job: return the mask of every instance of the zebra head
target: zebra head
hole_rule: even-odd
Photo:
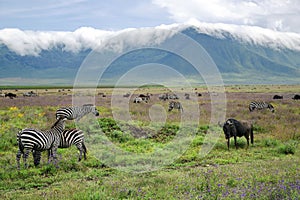
[[[96,116],[99,116],[99,113],[95,105],[91,104],[84,104],[83,107],[85,108],[89,108],[91,113],[92,113]]]
[[[173,102],[172,100],[170,103],[169,101],[169,106],[168,110],[169,112],[174,108],[175,104],[174,100]]]
[[[56,122],[52,125],[51,129],[53,129],[59,132],[63,132],[63,131],[65,128],[65,121],[68,119],[65,117],[59,117]]]
[[[272,112],[273,112],[274,114],[275,110],[272,104],[268,104],[268,109]]]

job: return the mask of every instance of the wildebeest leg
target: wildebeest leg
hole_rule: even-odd
[[[238,137],[234,136],[234,140],[236,149],[237,149],[237,138]]]
[[[247,141],[247,150],[249,146],[249,135],[244,136],[246,137]]]
[[[230,142],[230,138],[227,139],[227,145],[229,151]]]

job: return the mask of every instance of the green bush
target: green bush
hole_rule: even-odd
[[[287,142],[286,143],[279,146],[278,148],[278,152],[282,154],[295,154],[296,149],[297,145],[298,142],[293,140]]]
[[[265,147],[275,147],[279,145],[279,141],[275,139],[267,138],[268,139],[263,139],[262,142]]]

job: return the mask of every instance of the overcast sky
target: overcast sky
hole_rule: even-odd
[[[120,30],[126,28],[153,27],[164,24],[180,23],[195,19],[202,22],[217,23],[224,23],[240,25],[251,25],[280,31],[300,33],[300,0],[183,0],[84,0],[0,0],[0,29],[9,28],[18,28],[24,30],[59,31],[73,31],[81,27],[92,27],[97,29],[114,30]]]

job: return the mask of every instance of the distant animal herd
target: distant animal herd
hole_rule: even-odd
[[[56,121],[49,130],[43,131],[31,128],[26,128],[18,132],[17,137],[18,147],[18,151],[16,155],[17,165],[18,169],[20,169],[20,159],[23,157],[25,169],[28,167],[27,160],[30,153],[33,153],[34,165],[36,166],[40,164],[42,150],[48,152],[48,163],[54,162],[55,166],[58,166],[57,161],[57,148],[67,148],[74,144],[80,152],[78,161],[81,161],[82,157],[86,158],[87,149],[84,142],[84,134],[82,130],[76,129],[65,129],[65,120],[74,120],[78,121],[88,113],[92,113],[96,116],[100,115],[95,105],[89,104],[75,107],[66,107],[58,109],[55,114]],[[228,151],[230,147],[230,138],[233,137],[235,146],[237,149],[237,137],[245,137],[247,141],[247,148],[248,148],[250,141],[252,145],[254,141],[253,130],[253,123],[243,120],[239,121],[229,117],[222,125],[223,130],[227,144]],[[170,100],[168,106],[168,111],[177,110],[181,112],[184,110],[182,104],[178,101],[179,97],[175,94],[164,93],[158,96],[158,99],[164,101]],[[259,110],[267,109],[275,113],[275,108],[271,103],[254,101],[249,104],[249,111],[252,112]],[[133,98],[133,103],[140,103],[144,102],[147,103],[150,101],[152,94],[146,93],[148,94],[141,94]],[[36,92],[31,92],[23,93],[23,97],[33,97],[38,96]],[[17,95],[12,93],[1,94],[1,97],[8,97],[12,99],[17,97]],[[283,96],[274,94],[273,99],[283,99]],[[296,100],[300,100],[300,95],[296,94],[292,99]],[[122,97],[130,97],[131,93],[127,93]],[[185,94],[185,99],[189,99],[191,97],[187,94]],[[101,96],[106,97],[105,93],[100,93]],[[196,93],[198,97],[203,96],[199,93]]]

